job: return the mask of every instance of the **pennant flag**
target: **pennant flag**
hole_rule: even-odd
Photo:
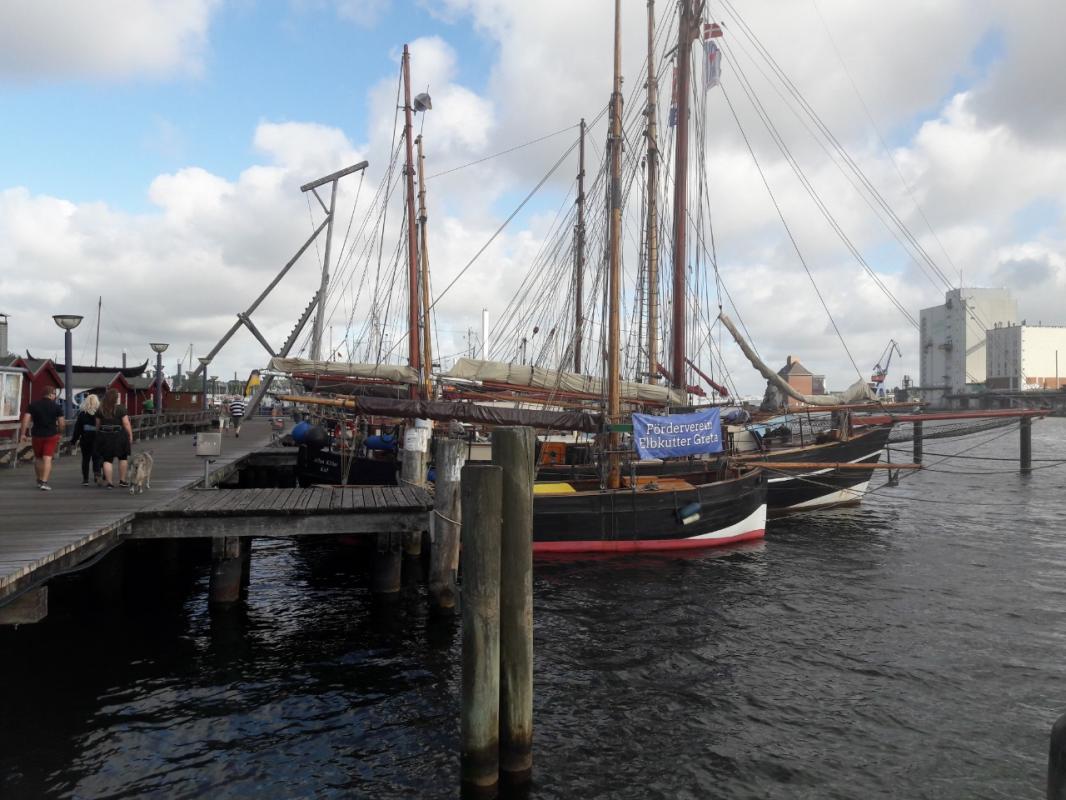
[[[718,23],[704,23],[703,28],[703,36],[704,40],[708,40],[712,38],[717,38],[723,36],[723,31],[721,27]]]
[[[717,45],[713,41],[707,40],[704,43],[705,54],[704,69],[704,78],[705,90],[719,85],[721,74],[721,53]]]

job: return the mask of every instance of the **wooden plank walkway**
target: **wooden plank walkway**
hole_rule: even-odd
[[[396,486],[374,487],[326,487],[301,489],[275,488],[206,491],[193,489],[182,492],[161,504],[139,511],[128,535],[132,538],[169,538],[253,536],[282,537],[297,535],[351,533],[398,533],[423,531],[428,524],[427,515],[433,504],[429,493],[421,488]]]
[[[81,486],[80,455],[65,456],[56,462],[51,478],[52,492],[37,490],[32,465],[0,469],[0,604],[27,586],[58,573],[115,546],[122,535],[129,535],[136,512],[170,501],[203,477],[203,463],[194,455],[191,434],[135,443],[134,451],[152,451],[154,462],[152,489],[136,496],[117,488],[112,490]],[[265,418],[246,421],[239,440],[230,433],[224,436],[223,455],[211,465],[217,481],[236,470],[236,463],[249,453],[265,446],[270,440],[270,424]]]

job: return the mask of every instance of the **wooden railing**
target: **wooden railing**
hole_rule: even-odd
[[[218,418],[218,411],[195,411],[165,412],[161,414],[146,414],[130,416],[130,420],[135,441],[193,432],[213,426]]]
[[[130,417],[134,440],[140,441],[174,435],[191,433],[214,426],[218,418],[218,411],[199,411],[166,412],[160,415],[154,414],[144,414]],[[27,458],[30,444],[19,442],[17,438],[19,423],[0,423],[0,463],[14,467],[17,462],[16,456]],[[69,426],[60,443],[60,455],[66,455],[71,452],[70,439],[71,430]]]

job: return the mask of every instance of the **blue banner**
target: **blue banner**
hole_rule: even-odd
[[[659,416],[639,414],[632,414],[634,444],[640,458],[664,458],[716,453],[723,451],[720,424],[720,410],[715,408],[690,414]]]

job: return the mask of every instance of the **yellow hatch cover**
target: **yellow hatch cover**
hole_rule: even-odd
[[[568,483],[556,482],[551,483],[534,483],[534,495],[565,494],[575,493],[576,491],[573,486]]]

